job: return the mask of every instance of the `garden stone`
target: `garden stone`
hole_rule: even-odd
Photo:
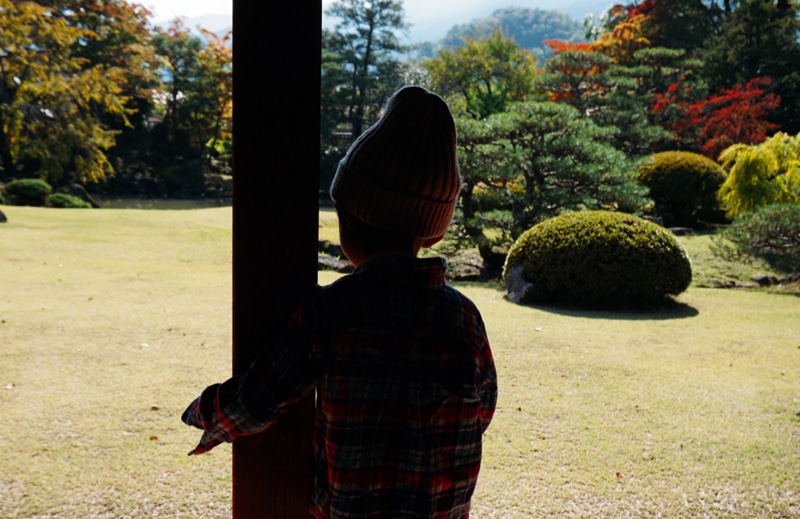
[[[778,281],[777,277],[770,275],[765,275],[753,275],[752,280],[760,286],[769,286],[778,284]]]
[[[61,192],[74,196],[90,204],[94,208],[99,208],[100,206],[98,202],[89,194],[83,186],[79,184],[74,183],[69,186],[62,189]]]
[[[318,256],[318,270],[331,270],[340,273],[347,274],[353,272],[354,268],[353,264],[347,260],[340,260],[330,255],[325,254]]]
[[[686,227],[670,227],[669,229],[674,235],[679,236],[689,236],[693,235],[693,229]]]
[[[508,287],[507,300],[514,303],[519,303],[525,300],[528,293],[535,285],[524,278],[524,266],[519,264],[514,266],[507,275],[507,285]]]
[[[342,248],[339,244],[331,242],[324,240],[319,240],[318,245],[318,252],[330,255],[334,257],[344,257],[344,252]]]
[[[656,224],[663,227],[664,226],[664,222],[663,217],[657,216],[649,216],[645,215],[641,217],[646,220]]]

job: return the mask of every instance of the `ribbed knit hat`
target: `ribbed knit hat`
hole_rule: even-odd
[[[337,207],[373,227],[420,239],[433,239],[443,237],[450,223],[461,187],[461,182],[456,155],[456,132],[453,118],[447,105],[441,97],[421,87],[409,86],[399,90],[389,100],[379,121],[363,133],[352,145],[340,163],[329,192]]]

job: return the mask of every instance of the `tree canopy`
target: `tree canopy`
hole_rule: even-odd
[[[33,171],[40,177],[57,182],[66,176],[81,182],[96,182],[104,179],[114,171],[105,153],[114,144],[117,131],[106,126],[100,114],[114,114],[126,122],[130,110],[126,105],[128,99],[122,91],[130,72],[107,61],[94,62],[74,50],[86,42],[98,41],[98,33],[80,23],[78,17],[60,16],[56,10],[35,3],[0,0],[0,130],[0,158],[3,176],[11,177]]]
[[[455,105],[456,110],[460,110],[474,118],[481,119],[491,114],[504,111],[509,103],[524,100],[532,90],[533,80],[537,73],[536,66],[536,58],[528,51],[521,48],[512,38],[504,36],[502,30],[496,28],[490,35],[478,39],[466,36],[463,46],[451,50],[445,49],[441,50],[438,57],[426,61],[422,64],[430,76],[431,87],[441,95],[451,96],[451,100],[458,99]]]
[[[800,203],[800,134],[793,136],[783,133],[778,133],[765,141],[753,145],[737,144],[725,150],[720,157],[723,167],[728,171],[728,175],[719,192],[720,199],[731,218],[749,212],[753,212],[759,207],[775,204],[793,204]]]
[[[193,34],[179,21],[164,29],[150,25],[150,12],[140,5],[123,0],[48,0],[30,1],[0,0],[0,182],[29,177],[44,179],[56,186],[75,183],[106,189],[146,190],[152,194],[169,194],[177,190],[185,194],[202,194],[204,175],[210,171],[229,172],[230,134],[232,77],[230,35],[218,36],[202,29]],[[199,180],[190,186],[186,183],[189,176]],[[172,177],[173,188],[166,187]]]

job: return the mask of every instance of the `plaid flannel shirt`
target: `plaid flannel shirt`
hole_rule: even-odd
[[[445,265],[442,259],[382,258],[368,261],[351,274],[326,287],[318,288],[298,309],[273,353],[257,360],[247,373],[206,389],[185,412],[182,420],[205,431],[195,453],[207,452],[217,444],[269,428],[287,407],[315,387],[317,392],[314,439],[314,486],[310,516],[317,518],[466,518],[480,468],[482,436],[493,416],[497,395],[496,371],[482,320],[475,304],[444,282]]]

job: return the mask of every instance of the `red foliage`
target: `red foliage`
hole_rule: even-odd
[[[657,5],[659,4],[658,0],[645,0],[636,5],[632,5],[628,7],[628,19],[631,19],[638,15],[643,15],[648,16],[652,14],[659,6]]]
[[[543,43],[552,49],[554,56],[563,52],[568,52],[579,51],[588,52],[592,51],[590,42],[570,42],[552,39],[543,40]]]
[[[658,0],[643,0],[642,2],[627,4],[617,4],[612,7],[609,13],[612,18],[620,17],[620,21],[629,21],[639,15],[650,16],[653,11],[657,9],[659,2]]]
[[[765,141],[769,134],[779,127],[766,119],[770,112],[779,107],[781,97],[769,91],[773,82],[769,78],[759,77],[751,80],[743,86],[738,84],[729,89],[722,89],[718,94],[709,96],[701,102],[690,103],[685,96],[690,92],[682,90],[680,83],[672,84],[664,95],[656,94],[656,101],[651,107],[656,114],[665,114],[672,111],[674,122],[667,125],[682,142],[693,142],[695,149],[715,160],[723,150],[734,144],[756,144]]]

